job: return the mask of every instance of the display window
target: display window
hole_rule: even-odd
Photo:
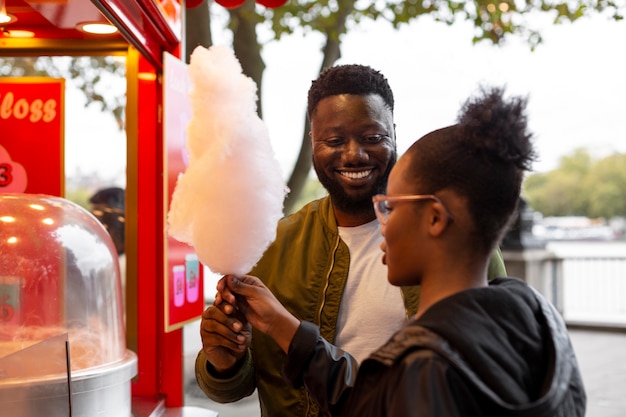
[[[40,56],[0,57],[0,144],[5,152],[0,151],[0,164],[11,165],[11,181],[19,181],[33,184],[37,176],[50,177],[55,165],[62,164],[64,179],[60,177],[62,196],[86,208],[90,207],[89,199],[101,189],[113,187],[126,188],[127,143],[125,127],[126,85],[126,60],[124,55],[92,55],[88,56]],[[41,89],[43,81],[60,81],[62,90],[52,97]],[[33,156],[39,155],[42,160],[25,172],[21,171],[24,155]],[[45,129],[50,128],[50,119],[62,117],[59,130],[53,127],[49,133]],[[4,183],[0,183],[0,188],[8,188],[9,180],[4,177]],[[49,191],[45,188],[33,188],[34,193]],[[51,165],[50,172],[39,169],[47,164]]]

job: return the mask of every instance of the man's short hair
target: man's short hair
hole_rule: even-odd
[[[308,93],[308,101],[307,114],[310,119],[320,100],[327,97],[343,94],[365,95],[376,94],[382,97],[386,105],[393,114],[394,106],[394,100],[393,93],[389,85],[387,80],[382,73],[368,66],[356,64],[347,64],[327,68],[321,72],[317,79],[313,81]]]

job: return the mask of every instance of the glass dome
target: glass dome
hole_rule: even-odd
[[[2,302],[2,315],[0,335],[0,358],[57,334],[68,333],[70,341],[72,369],[88,368],[123,359],[126,350],[121,285],[117,253],[108,232],[87,210],[65,199],[40,195],[6,194],[0,196],[0,295]]]
[[[50,398],[59,393],[52,394],[41,387],[43,379],[47,384],[56,385],[52,376],[59,368],[34,365],[42,363],[41,349],[36,347],[59,339],[59,335],[65,335],[65,357],[56,358],[49,355],[44,362],[59,362],[72,379],[71,397],[80,403],[82,394],[97,391],[105,386],[120,385],[116,390],[122,393],[124,409],[129,403],[130,389],[129,381],[136,373],[136,356],[126,349],[123,303],[119,264],[114,243],[104,226],[87,210],[66,199],[44,195],[28,194],[0,194],[0,408],[5,408],[9,402],[17,409],[23,406],[15,403],[15,392],[20,392],[25,404],[36,404],[39,397],[43,402],[37,405],[39,412],[52,404]],[[106,376],[106,385],[100,381],[87,381],[94,375],[109,373],[110,368],[118,377]],[[89,408],[94,399],[84,399],[84,415],[90,415]],[[129,415],[124,411],[116,410],[106,415]],[[67,402],[68,392],[61,395],[60,405]],[[68,385],[61,374],[59,386]],[[46,415],[56,415],[54,411]]]

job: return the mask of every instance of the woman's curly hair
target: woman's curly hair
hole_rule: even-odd
[[[481,87],[478,94],[468,99],[459,111],[458,124],[431,132],[413,144],[406,153],[411,159],[410,179],[419,185],[419,193],[435,193],[443,189],[452,189],[467,199],[469,212],[474,220],[476,240],[484,250],[494,248],[506,232],[516,210],[525,171],[530,170],[535,154],[531,140],[533,135],[527,131],[526,98],[516,97],[505,99],[503,87]]]

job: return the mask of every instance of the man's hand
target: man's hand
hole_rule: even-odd
[[[251,342],[251,326],[233,304],[226,303],[218,294],[214,303],[203,312],[201,321],[200,332],[204,354],[216,371],[220,373],[226,373],[231,370],[244,355]]]

